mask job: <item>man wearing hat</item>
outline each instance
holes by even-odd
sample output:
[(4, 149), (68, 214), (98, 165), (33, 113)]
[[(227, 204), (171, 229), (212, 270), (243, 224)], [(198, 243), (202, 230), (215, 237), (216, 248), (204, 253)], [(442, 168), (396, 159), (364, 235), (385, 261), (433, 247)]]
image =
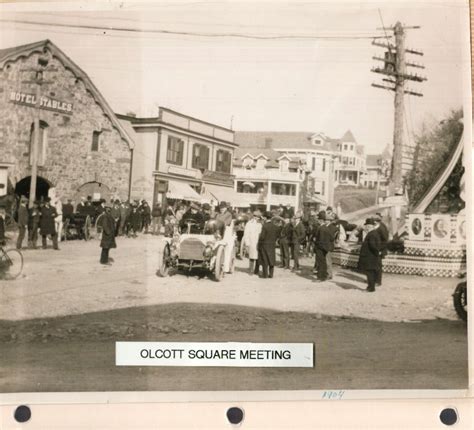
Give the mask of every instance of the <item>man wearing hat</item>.
[[(246, 247), (247, 251), (249, 260), (249, 275), (254, 274), (255, 269), (258, 274), (258, 269), (256, 270), (257, 263), (258, 257), (258, 243), (259, 237), (262, 229), (261, 218), (261, 212), (257, 210), (252, 213), (252, 218), (246, 223), (242, 240), (242, 249)], [(241, 250), (241, 256), (243, 253)]]
[(258, 274), (258, 266), (262, 265), (262, 278), (271, 278), (273, 277), (275, 261), (276, 259), (275, 254), (276, 242), (279, 236), (279, 229), (272, 221), (273, 214), (268, 211), (263, 214), (264, 222), (258, 241), (258, 263), (254, 273)]
[(220, 202), (219, 206), (219, 210), (221, 212), (216, 216), (216, 220), (223, 222), (225, 226), (229, 226), (231, 224), (232, 220), (232, 214), (228, 209), (228, 205), (224, 202)]
[(317, 274), (318, 281), (324, 281), (328, 279), (327, 266), (327, 254), (331, 248), (331, 234), (328, 228), (329, 223), (326, 219), (326, 211), (320, 211), (318, 215), (318, 219), (321, 224), (318, 229), (315, 236), (315, 247)]
[(86, 200), (85, 197), (81, 197), (80, 200), (79, 204), (78, 204), (76, 209), (77, 213), (82, 214), (86, 214), (87, 212)]
[(328, 279), (332, 279), (333, 277), (332, 252), (333, 253), (335, 246), (335, 242), (337, 237), (339, 233), (339, 227), (336, 221), (336, 214), (332, 212), (327, 215), (327, 228), (329, 232), (330, 236), (329, 250), (326, 255), (326, 261), (327, 267)]
[(290, 246), (292, 246), (293, 234), (293, 226), (289, 215), (285, 215), (283, 218), (284, 220), (284, 224), (280, 232), (280, 236), (279, 240), (280, 246), (281, 268), (290, 269)]
[(101, 219), (102, 232), (102, 236), (100, 246), (102, 248), (100, 260), (100, 263), (104, 265), (111, 265), (109, 254), (111, 248), (116, 248), (115, 234), (116, 232), (115, 220), (111, 214), (111, 209), (112, 209), (110, 205), (105, 205), (103, 215)]
[(47, 248), (47, 236), (51, 236), (53, 243), (53, 248), (59, 251), (57, 234), (55, 227), (55, 219), (57, 216), (57, 212), (55, 207), (51, 206), (51, 197), (46, 197), (44, 205), (40, 209), (40, 233), (42, 237), (42, 248), (45, 249)]
[(299, 260), (301, 248), (301, 244), (302, 244), (306, 237), (306, 230), (302, 221), (302, 212), (298, 210), (294, 216), (294, 223), (292, 235), (292, 244), (294, 264), (293, 270), (295, 271), (300, 270)]
[(202, 231), (204, 226), (204, 218), (197, 203), (192, 202), (189, 209), (184, 214), (181, 219), (179, 223), (180, 231), (184, 233), (188, 231), (188, 223), (190, 227), (190, 234), (198, 233)]
[(374, 215), (375, 228), (379, 235), (381, 243), (380, 262), (380, 269), (377, 274), (376, 285), (381, 287), (382, 283), (382, 262), (383, 258), (387, 255), (387, 244), (389, 237), (389, 232), (387, 226), (383, 223), (382, 219), (382, 215), (380, 213), (376, 213), (375, 217)]
[(28, 210), (27, 206), (28, 200), (25, 196), (21, 196), (20, 200), (20, 204), (18, 208), (18, 220), (17, 222), (19, 230), (16, 247), (17, 249), (21, 249), (23, 241), (25, 237), (26, 231), (28, 224)]
[(367, 218), (364, 226), (367, 232), (367, 233), (361, 247), (359, 256), (358, 269), (366, 273), (368, 286), (366, 292), (374, 292), (376, 282), (380, 268), (381, 261), (380, 254), (381, 247), (382, 247), (379, 233), (375, 228), (375, 221), (371, 218)]

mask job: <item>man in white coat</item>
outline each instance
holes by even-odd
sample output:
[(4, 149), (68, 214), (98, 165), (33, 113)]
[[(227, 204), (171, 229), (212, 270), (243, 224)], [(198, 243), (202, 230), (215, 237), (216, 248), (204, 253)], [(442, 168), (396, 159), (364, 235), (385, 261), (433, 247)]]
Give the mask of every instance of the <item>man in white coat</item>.
[(258, 250), (257, 248), (259, 236), (262, 229), (262, 225), (260, 221), (261, 217), (260, 211), (254, 211), (252, 219), (248, 221), (245, 227), (242, 242), (242, 246), (247, 248), (249, 261), (249, 274), (252, 275), (254, 274), (255, 264), (258, 257)]

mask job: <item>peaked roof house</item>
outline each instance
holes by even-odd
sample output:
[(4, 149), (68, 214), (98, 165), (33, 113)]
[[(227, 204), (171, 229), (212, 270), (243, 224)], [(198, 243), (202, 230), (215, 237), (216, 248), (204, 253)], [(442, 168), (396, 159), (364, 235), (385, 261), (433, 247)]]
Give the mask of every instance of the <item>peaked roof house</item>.
[[(2, 119), (0, 134), (0, 194), (29, 195), (33, 165), (37, 166), (37, 178), (36, 197), (45, 197), (53, 186), (56, 190), (56, 194), (63, 198), (77, 199), (87, 194), (96, 199), (117, 197), (128, 198), (130, 189), (131, 157), (135, 139), (129, 128), (121, 123), (104, 97), (86, 73), (56, 45), (48, 39), (37, 42), (0, 50), (0, 79), (4, 96), (0, 98), (0, 112)], [(39, 116), (38, 129), (39, 136), (35, 160), (35, 116)]]

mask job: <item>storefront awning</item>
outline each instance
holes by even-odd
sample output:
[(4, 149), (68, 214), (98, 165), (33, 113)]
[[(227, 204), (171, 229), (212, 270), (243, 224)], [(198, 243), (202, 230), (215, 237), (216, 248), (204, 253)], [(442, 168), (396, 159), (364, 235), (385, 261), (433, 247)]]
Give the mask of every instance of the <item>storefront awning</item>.
[(182, 200), (192, 201), (197, 202), (201, 202), (201, 196), (193, 189), (187, 184), (183, 182), (173, 181), (170, 180), (168, 183), (168, 191), (166, 194), (167, 198)]
[(242, 207), (242, 205), (238, 197), (236, 192), (233, 188), (207, 184), (206, 183), (205, 188), (206, 192), (211, 194), (217, 202), (225, 202), (230, 203), (231, 206), (235, 206)]
[(312, 195), (312, 196), (307, 197), (303, 200), (305, 204), (314, 203), (325, 205), (327, 204), (327, 201), (316, 195)]

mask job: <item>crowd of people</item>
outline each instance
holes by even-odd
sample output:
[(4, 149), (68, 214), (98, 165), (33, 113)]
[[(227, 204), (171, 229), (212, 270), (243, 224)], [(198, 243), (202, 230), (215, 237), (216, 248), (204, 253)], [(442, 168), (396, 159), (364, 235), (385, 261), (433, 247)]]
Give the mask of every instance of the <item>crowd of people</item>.
[[(51, 239), (54, 249), (59, 249), (58, 243), (61, 239), (63, 224), (78, 214), (96, 220), (100, 217), (100, 226), (102, 233), (100, 262), (109, 266), (112, 260), (109, 256), (109, 250), (116, 247), (115, 236), (136, 237), (141, 232), (171, 237), (178, 232), (199, 233), (219, 232), (223, 236), (225, 227), (233, 225), (236, 238), (237, 259), (249, 258), (248, 274), (272, 279), (276, 264), (284, 270), (301, 271), (300, 259), (303, 255), (314, 258), (313, 273), (319, 283), (333, 278), (332, 253), (336, 247), (342, 247), (348, 238), (361, 243), (358, 268), (367, 275), (367, 291), (372, 292), (382, 283), (382, 260), (387, 253), (388, 231), (379, 213), (367, 220), (363, 226), (351, 226), (336, 215), (331, 207), (318, 211), (311, 209), (305, 214), (301, 211), (296, 211), (289, 205), (279, 207), (271, 211), (265, 211), (234, 208), (222, 201), (217, 208), (204, 203), (177, 201), (163, 208), (159, 202), (151, 208), (145, 200), (123, 201), (112, 199), (108, 204), (104, 199), (95, 204), (90, 196), (82, 199), (75, 208), (70, 198), (64, 204), (58, 199), (45, 198), (29, 207), (27, 197), (21, 196), (16, 212), (16, 221), (18, 226), (17, 249), (22, 249), (24, 240), (28, 239), (28, 247), (36, 249), (39, 236), (42, 240), (42, 247), (47, 249), (47, 239)], [(4, 236), (3, 219), (0, 215), (0, 241)], [(277, 248), (280, 260), (277, 264)]]
[[(313, 273), (319, 283), (333, 278), (332, 253), (336, 247), (342, 247), (347, 239), (362, 243), (358, 268), (367, 274), (368, 285), (366, 291), (375, 292), (375, 285), (382, 285), (382, 260), (387, 252), (388, 230), (383, 221), (380, 213), (367, 220), (363, 226), (351, 225), (345, 221), (339, 219), (331, 207), (318, 211), (310, 209), (306, 215), (301, 211), (294, 212), (293, 208), (289, 205), (285, 207), (281, 205), (272, 211), (232, 209), (228, 204), (222, 201), (216, 210), (207, 204), (177, 202), (163, 210), (158, 203), (152, 210), (152, 218), (160, 217), (154, 223), (163, 224), (165, 236), (171, 237), (177, 232), (197, 233), (202, 232), (206, 233), (206, 226), (213, 225), (207, 221), (214, 220), (223, 227), (233, 223), (237, 241), (237, 258), (247, 257), (249, 261), (249, 275), (258, 275), (264, 278), (273, 278), (276, 264), (283, 269), (297, 272), (301, 270), (300, 261), (302, 255), (314, 257)], [(277, 249), (281, 260), (277, 263)]]

